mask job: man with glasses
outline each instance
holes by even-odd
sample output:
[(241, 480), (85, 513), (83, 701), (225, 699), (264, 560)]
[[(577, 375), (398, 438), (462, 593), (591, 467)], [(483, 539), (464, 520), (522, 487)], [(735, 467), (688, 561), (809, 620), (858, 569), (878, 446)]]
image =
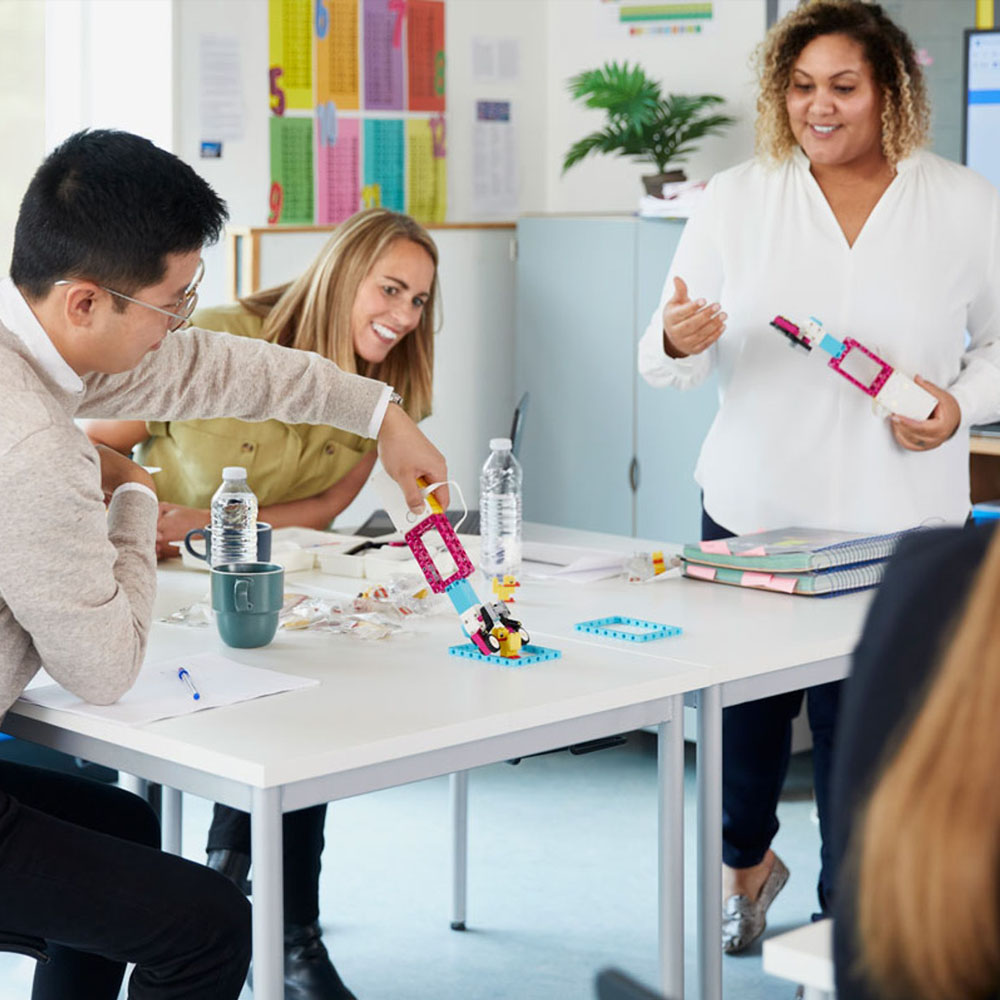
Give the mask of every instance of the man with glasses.
[[(150, 474), (118, 453), (92, 446), (74, 422), (76, 417), (174, 419), (226, 417), (328, 424), (378, 440), (380, 459), (416, 509), (422, 504), (417, 479), (447, 480), (445, 461), (393, 399), (392, 387), (341, 370), (316, 354), (184, 327), (196, 304), (203, 245), (217, 240), (227, 215), (224, 203), (188, 165), (136, 135), (93, 130), (75, 134), (50, 154), (32, 179), (19, 211), (9, 278), (0, 281), (0, 475), (6, 506), (0, 524), (0, 718), (41, 667), (80, 698), (100, 704), (113, 702), (132, 686), (143, 661), (156, 583), (155, 539), (158, 505)], [(44, 941), (51, 960), (36, 970), (33, 1000), (115, 1000), (127, 963), (136, 963), (127, 994), (136, 1000), (236, 1000), (250, 959), (249, 904), (231, 882), (205, 867), (159, 853), (157, 820), (143, 801), (113, 788), (0, 761), (0, 934), (19, 934)]]

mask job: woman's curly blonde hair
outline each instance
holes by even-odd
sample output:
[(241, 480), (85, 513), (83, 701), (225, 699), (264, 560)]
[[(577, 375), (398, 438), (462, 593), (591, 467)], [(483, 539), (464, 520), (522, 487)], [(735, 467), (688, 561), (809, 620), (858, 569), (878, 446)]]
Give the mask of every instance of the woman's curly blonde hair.
[(756, 151), (762, 158), (779, 162), (789, 158), (797, 145), (788, 120), (786, 97), (794, 64), (804, 48), (817, 37), (830, 34), (844, 35), (860, 45), (872, 70), (875, 83), (882, 95), (882, 151), (893, 166), (927, 142), (930, 112), (923, 76), (911, 41), (904, 31), (891, 21), (879, 5), (858, 0), (812, 0), (792, 11), (771, 28), (756, 52), (759, 81), (756, 128)]

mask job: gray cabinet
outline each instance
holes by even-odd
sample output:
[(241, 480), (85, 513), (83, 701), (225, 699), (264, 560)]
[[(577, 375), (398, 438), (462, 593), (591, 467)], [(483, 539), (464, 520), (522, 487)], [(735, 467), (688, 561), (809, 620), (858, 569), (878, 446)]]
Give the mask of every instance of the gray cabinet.
[(682, 221), (618, 217), (527, 217), (518, 222), (517, 315), (515, 342), (515, 393), (531, 392), (521, 455), (524, 471), (524, 517), (531, 520), (656, 539), (683, 541), (700, 537), (700, 497), (692, 475), (697, 455), (718, 404), (714, 379), (694, 391), (653, 390), (636, 373), (636, 344), (655, 306), (683, 225)]

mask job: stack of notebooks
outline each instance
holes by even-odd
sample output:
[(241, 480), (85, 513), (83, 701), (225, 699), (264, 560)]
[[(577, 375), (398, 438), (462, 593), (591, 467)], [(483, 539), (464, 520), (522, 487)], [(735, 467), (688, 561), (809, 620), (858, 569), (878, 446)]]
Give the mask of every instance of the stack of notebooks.
[(685, 545), (683, 552), (684, 574), (695, 579), (807, 596), (827, 596), (876, 586), (882, 580), (887, 560), (906, 531), (874, 536), (848, 532), (793, 527)]

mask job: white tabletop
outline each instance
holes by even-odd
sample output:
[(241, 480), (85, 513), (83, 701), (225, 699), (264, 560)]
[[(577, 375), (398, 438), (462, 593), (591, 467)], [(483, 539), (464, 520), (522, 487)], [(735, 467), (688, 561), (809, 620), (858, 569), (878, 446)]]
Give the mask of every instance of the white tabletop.
[[(644, 584), (626, 584), (622, 579), (583, 585), (525, 580), (512, 607), (536, 643), (562, 649), (562, 659), (519, 668), (449, 657), (446, 647), (464, 640), (455, 617), (447, 612), (417, 622), (415, 633), (372, 642), (341, 634), (281, 631), (265, 649), (239, 650), (224, 647), (215, 630), (157, 623), (152, 627), (147, 657), (150, 661), (214, 649), (237, 661), (319, 679), (321, 685), (133, 728), (17, 702), (11, 714), (58, 723), (59, 728), (261, 789), (335, 775), (497, 738), (507, 733), (576, 722), (608, 712), (624, 712), (621, 731), (660, 722), (665, 698), (739, 677), (848, 654), (856, 641), (868, 601), (867, 593), (830, 599), (798, 598), (676, 578)], [(576, 622), (619, 614), (682, 626), (683, 635), (647, 643), (627, 643), (574, 632)], [(208, 575), (174, 565), (160, 570), (156, 618), (205, 596)], [(529, 525), (525, 535), (542, 534), (551, 541), (624, 551), (646, 551), (651, 542)], [(314, 573), (288, 575), (285, 590), (316, 589), (337, 593), (356, 592), (360, 581)], [(566, 732), (567, 742), (582, 738), (585, 728)], [(484, 762), (472, 755), (463, 767)]]

